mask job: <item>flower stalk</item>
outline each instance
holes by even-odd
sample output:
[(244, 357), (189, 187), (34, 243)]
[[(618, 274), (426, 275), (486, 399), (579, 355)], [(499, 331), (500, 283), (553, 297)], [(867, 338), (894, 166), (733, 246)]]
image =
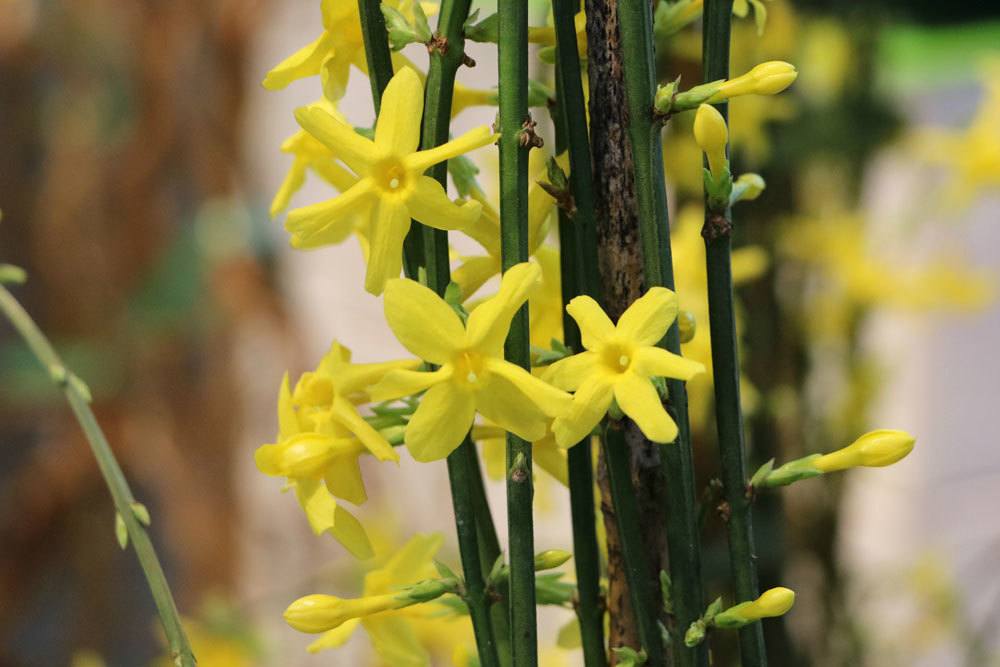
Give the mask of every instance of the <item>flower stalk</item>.
[[(499, 125), (501, 134), (499, 151), (501, 266), (504, 271), (528, 258), (527, 196), (528, 186), (528, 150), (535, 143), (528, 108), (528, 17), (526, 0), (499, 0), (498, 5)], [(532, 667), (537, 664), (537, 643), (532, 502), (533, 492), (531, 443), (507, 433), (507, 471), (508, 537), (510, 557), (510, 622), (514, 667)], [(531, 366), (527, 307), (522, 305), (514, 319), (505, 344), (505, 358), (527, 369)]]
[(194, 667), (196, 661), (181, 623), (178, 611), (160, 562), (141, 518), (148, 522), (148, 516), (139, 517), (136, 508), (141, 506), (136, 501), (118, 462), (90, 406), (90, 394), (84, 383), (67, 369), (51, 344), (19, 302), (4, 286), (0, 285), (0, 309), (25, 341), (34, 355), (64, 394), (89, 444), (116, 508), (119, 525), (124, 525), (129, 542), (133, 547), (154, 600), (174, 663), (180, 667)]
[[(643, 253), (644, 278), (647, 288), (658, 286), (674, 289), (674, 284), (661, 139), (653, 108), (656, 85), (652, 14), (650, 4), (641, 0), (620, 0), (618, 11), (629, 116), (629, 138), (633, 153), (640, 237)], [(702, 595), (700, 542), (697, 517), (694, 467), (687, 412), (687, 396), (684, 381), (668, 378), (669, 410), (680, 431), (674, 444), (661, 447), (662, 470), (666, 479), (668, 545), (672, 590), (673, 630), (681, 632), (699, 617), (703, 604)], [(677, 665), (707, 665), (707, 652), (702, 648), (688, 648), (680, 641), (673, 641), (673, 659)], [(680, 354), (679, 326), (675, 323), (670, 326), (661, 345), (670, 352)]]
[[(574, 353), (582, 350), (581, 335), (575, 321), (565, 310), (565, 305), (582, 293), (600, 301), (600, 282), (593, 268), (597, 266), (597, 249), (590, 147), (575, 24), (579, 4), (573, 0), (552, 0), (556, 47), (557, 136), (561, 136), (567, 147), (570, 164), (569, 185), (575, 206), (573, 218), (560, 209), (559, 227), (564, 343)], [(601, 565), (596, 532), (591, 437), (586, 437), (567, 451), (572, 528), (578, 592), (576, 611), (579, 623), (585, 667), (604, 667), (607, 663), (604, 634), (604, 610), (600, 590)]]
[[(706, 215), (703, 233), (706, 244), (707, 283), (717, 425), (724, 501), (727, 507), (727, 528), (731, 572), (737, 601), (742, 602), (756, 599), (759, 592), (755, 560), (750, 501), (746, 471), (743, 426), (739, 386), (739, 366), (733, 297), (731, 251), (731, 214), (727, 207), (713, 206), (712, 198), (706, 192)], [(703, 75), (706, 81), (728, 79), (732, 0), (706, 0), (703, 33)], [(766, 664), (766, 654), (761, 624), (753, 623), (739, 629), (741, 662), (744, 667), (761, 667)], [(724, 120), (727, 114), (727, 104), (721, 103), (714, 105)]]

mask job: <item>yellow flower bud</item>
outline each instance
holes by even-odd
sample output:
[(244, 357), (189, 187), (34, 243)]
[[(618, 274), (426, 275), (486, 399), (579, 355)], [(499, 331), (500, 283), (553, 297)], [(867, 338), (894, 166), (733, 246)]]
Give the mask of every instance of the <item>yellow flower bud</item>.
[(750, 172), (740, 175), (736, 180), (734, 184), (734, 188), (741, 188), (742, 192), (739, 199), (743, 201), (749, 201), (758, 198), (765, 188), (766, 184), (763, 178), (758, 174)]
[(552, 569), (560, 566), (566, 562), (572, 557), (571, 553), (561, 550), (547, 550), (542, 552), (537, 553), (534, 558), (534, 569), (537, 571)]
[(321, 633), (338, 627), (346, 621), (404, 607), (412, 602), (404, 597), (391, 594), (364, 597), (356, 599), (343, 599), (328, 595), (312, 594), (301, 598), (292, 603), (284, 612), (284, 618), (291, 627), (301, 632), (313, 634)]
[(795, 593), (790, 589), (783, 587), (776, 587), (766, 591), (753, 601), (741, 603), (723, 611), (714, 617), (713, 624), (721, 628), (737, 628), (752, 622), (765, 618), (782, 616), (790, 610), (795, 600)]
[(901, 430), (881, 429), (864, 434), (850, 445), (842, 449), (820, 457), (810, 463), (813, 467), (824, 472), (831, 472), (859, 466), (872, 467), (888, 466), (907, 456), (914, 447), (915, 437)]
[(728, 167), (725, 151), (728, 138), (728, 131), (725, 121), (720, 112), (709, 104), (701, 104), (696, 113), (693, 130), (696, 142), (708, 158), (710, 172), (717, 179)]
[(712, 103), (717, 103), (737, 96), (753, 94), (764, 95), (773, 95), (785, 90), (797, 77), (797, 72), (794, 66), (789, 63), (781, 61), (769, 61), (757, 65), (744, 75), (729, 80), (723, 83), (716, 93), (708, 101)]

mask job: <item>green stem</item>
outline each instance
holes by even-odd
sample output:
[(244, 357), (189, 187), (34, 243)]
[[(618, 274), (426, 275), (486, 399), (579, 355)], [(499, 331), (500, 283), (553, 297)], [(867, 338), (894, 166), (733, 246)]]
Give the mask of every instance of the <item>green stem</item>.
[(472, 488), (469, 482), (470, 470), (468, 464), (468, 452), (475, 456), (475, 444), (467, 437), (457, 450), (447, 457), (447, 462), (456, 527), (465, 583), (465, 598), (472, 621), (480, 664), (484, 667), (499, 667), (499, 663), (479, 550), (475, 507), (472, 501)]
[[(628, 130), (634, 160), (636, 192), (646, 285), (674, 289), (674, 282), (660, 129), (652, 114), (656, 81), (651, 6), (646, 0), (620, 0), (618, 12), (630, 124)], [(675, 663), (679, 665), (707, 665), (706, 647), (686, 648), (680, 638), (686, 628), (699, 617), (704, 606), (701, 576), (700, 536), (698, 530), (694, 466), (687, 411), (687, 396), (684, 382), (668, 378), (669, 410), (680, 428), (676, 443), (661, 448), (663, 473), (667, 480), (667, 528), (675, 638), (672, 644)], [(671, 352), (680, 354), (679, 332), (675, 321), (660, 344)]]
[[(553, 0), (553, 17), (556, 36), (557, 126), (568, 147), (570, 159), (570, 186), (577, 209), (572, 219), (563, 211), (559, 212), (560, 263), (563, 305), (585, 291), (600, 300), (600, 282), (597, 275), (597, 250), (590, 152), (585, 104), (576, 41), (574, 19), (579, 4), (573, 0)], [(604, 633), (604, 612), (600, 594), (600, 558), (596, 533), (591, 437), (587, 437), (568, 450), (568, 469), (575, 566), (578, 591), (576, 610), (580, 625), (585, 667), (604, 667), (607, 663)], [(582, 350), (579, 327), (563, 308), (564, 343), (573, 351)]]
[[(755, 599), (758, 593), (750, 504), (747, 489), (743, 426), (739, 387), (740, 374), (733, 297), (729, 211), (710, 211), (706, 199), (706, 226), (703, 234), (706, 239), (707, 282), (717, 425), (724, 499), (728, 507), (727, 529), (731, 570), (737, 602)], [(703, 49), (704, 78), (707, 82), (728, 77), (732, 0), (706, 0), (704, 18)], [(739, 630), (740, 653), (743, 667), (762, 667), (767, 663), (762, 628), (758, 621)], [(727, 112), (727, 104), (716, 105), (725, 118)]]
[[(368, 72), (376, 117), (380, 111), (382, 93), (394, 74), (394, 70), (385, 22), (380, 8), (381, 0), (358, 0), (361, 28)], [(404, 242), (404, 273), (408, 277), (416, 280), (423, 257), (422, 225), (414, 220)]]
[(651, 667), (665, 667), (665, 659), (662, 641), (650, 592), (656, 585), (651, 578), (641, 530), (641, 525), (629, 463), (629, 451), (622, 422), (608, 419), (604, 431), (603, 446), (614, 508), (624, 558), (630, 598), (642, 647), (648, 657), (645, 664)]
[[(481, 664), (485, 667), (500, 666), (489, 602), (486, 596), (483, 575), (492, 565), (492, 561), (482, 561), (479, 535), (486, 523), (492, 524), (488, 506), (484, 507), (475, 502), (476, 489), (482, 482), (474, 443), (467, 437), (460, 447), (448, 457), (448, 468), (468, 601)], [(468, 16), (471, 0), (444, 0), (440, 7), (438, 33), (447, 47), (435, 49), (431, 54), (425, 89), (425, 99), (421, 143), (421, 149), (429, 149), (448, 141), (456, 73), (463, 62), (464, 50), (463, 25)], [(420, 225), (428, 286), (442, 296), (451, 280), (450, 273), (447, 232)], [(441, 163), (431, 168), (429, 175), (447, 186), (447, 164)]]
[[(498, 0), (498, 15), (500, 162), (500, 195), (501, 263), (504, 271), (528, 258), (527, 207), (528, 165), (528, 147), (522, 143), (522, 128), (528, 117), (528, 78), (527, 0)], [(537, 664), (537, 647), (532, 500), (532, 445), (512, 434), (507, 434), (507, 471), (508, 537), (510, 556), (510, 618), (514, 667), (532, 667)], [(505, 345), (505, 358), (527, 369), (530, 365), (529, 324), (526, 303), (514, 318)]]
[(91, 448), (101, 473), (110, 492), (117, 512), (124, 522), (130, 542), (138, 558), (161, 620), (173, 660), (182, 667), (194, 666), (196, 662), (181, 623), (178, 611), (162, 568), (147, 531), (135, 516), (132, 506), (136, 501), (110, 446), (80, 386), (71, 380), (72, 376), (47, 339), (25, 310), (5, 287), (0, 286), (0, 309), (24, 339), (35, 356), (62, 390)]

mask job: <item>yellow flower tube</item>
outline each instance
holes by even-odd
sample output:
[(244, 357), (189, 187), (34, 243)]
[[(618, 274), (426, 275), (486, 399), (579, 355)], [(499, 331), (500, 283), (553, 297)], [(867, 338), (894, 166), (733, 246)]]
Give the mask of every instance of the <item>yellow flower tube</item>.
[(797, 72), (793, 64), (782, 61), (769, 61), (757, 65), (744, 75), (725, 81), (708, 101), (714, 103), (724, 101), (736, 96), (753, 94), (762, 95), (774, 95), (786, 89), (797, 77)]
[(881, 429), (864, 434), (847, 447), (823, 456), (810, 462), (813, 467), (825, 473), (856, 467), (882, 467), (896, 463), (911, 452), (915, 444), (915, 438), (905, 431), (890, 429)]

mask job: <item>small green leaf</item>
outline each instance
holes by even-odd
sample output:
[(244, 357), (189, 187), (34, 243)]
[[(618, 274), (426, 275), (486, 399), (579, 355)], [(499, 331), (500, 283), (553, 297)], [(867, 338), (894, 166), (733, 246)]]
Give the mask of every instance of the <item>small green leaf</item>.
[(442, 562), (435, 559), (433, 563), (438, 573), (442, 578), (449, 579), (454, 579), (458, 580), (459, 578), (447, 565)]

